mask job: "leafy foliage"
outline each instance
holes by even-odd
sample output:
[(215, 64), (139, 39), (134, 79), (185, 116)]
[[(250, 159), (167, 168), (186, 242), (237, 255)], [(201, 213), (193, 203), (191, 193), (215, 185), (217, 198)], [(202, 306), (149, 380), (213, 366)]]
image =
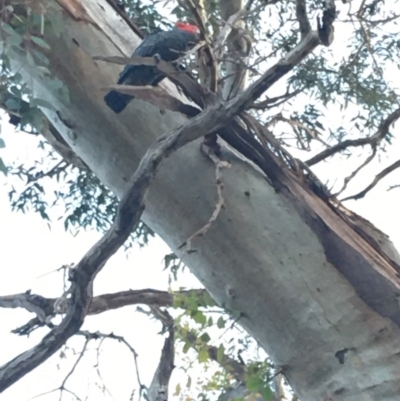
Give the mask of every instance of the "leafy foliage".
[[(36, 161), (35, 165), (30, 167), (22, 165), (10, 169), (10, 174), (18, 177), (26, 182), (21, 190), (12, 187), (9, 193), (10, 201), (13, 209), (24, 213), (31, 210), (40, 214), (43, 219), (50, 221), (52, 219), (49, 212), (56, 209), (58, 214), (57, 218), (63, 218), (65, 228), (76, 234), (82, 229), (93, 229), (103, 232), (109, 228), (115, 215), (119, 199), (109, 190), (89, 171), (80, 171), (76, 168), (60, 160), (59, 156), (53, 153), (44, 142), (38, 143), (43, 149), (45, 155), (41, 161)], [(142, 222), (132, 235), (131, 240), (126, 246), (131, 246), (135, 241), (143, 247), (154, 233)], [(58, 188), (52, 193), (45, 189), (53, 178), (58, 182)], [(47, 167), (51, 162), (53, 167)]]

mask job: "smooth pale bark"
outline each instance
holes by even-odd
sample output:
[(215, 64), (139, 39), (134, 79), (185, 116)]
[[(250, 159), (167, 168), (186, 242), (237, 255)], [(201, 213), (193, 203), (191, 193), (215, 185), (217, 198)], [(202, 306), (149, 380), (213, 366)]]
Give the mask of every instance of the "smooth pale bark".
[[(224, 84), (223, 91), (223, 99), (233, 98), (238, 93), (246, 87), (248, 75), (248, 71), (243, 69), (240, 63), (242, 60), (244, 63), (245, 56), (239, 56), (238, 51), (247, 53), (247, 47), (252, 45), (251, 44), (243, 40), (238, 39), (239, 34), (235, 28), (229, 36), (227, 42), (229, 56), (234, 62), (225, 61), (226, 76), (227, 76)], [(231, 16), (237, 13), (245, 7), (245, 0), (221, 0), (220, 3), (221, 16), (223, 21), (227, 22)], [(239, 20), (236, 24), (236, 28), (245, 28), (244, 20)]]
[[(282, 191), (277, 194), (261, 171), (226, 147), (223, 155), (233, 166), (223, 171), (224, 193), (226, 207), (206, 235), (193, 241), (194, 254), (178, 248), (185, 240), (207, 222), (217, 202), (214, 165), (199, 152), (199, 140), (180, 150), (164, 163), (146, 198), (145, 222), (162, 237), (190, 268), (219, 304), (243, 314), (239, 321), (265, 349), (277, 365), (281, 367), (300, 398), (309, 401), (344, 401), (399, 400), (400, 309), (397, 296), (400, 292), (395, 250), (388, 258), (379, 246), (390, 246), (386, 238), (371, 226), (368, 234), (377, 238), (374, 247), (351, 228), (320, 199), (305, 189), (289, 174)], [(72, 103), (66, 104), (50, 89), (47, 81), (35, 78), (35, 73), (21, 60), (14, 59), (14, 66), (22, 71), (37, 96), (51, 102), (58, 112), (44, 110), (53, 124), (78, 155), (108, 187), (121, 197), (126, 189), (126, 183), (150, 144), (161, 134), (185, 122), (185, 118), (175, 113), (161, 113), (157, 108), (137, 100), (132, 102), (122, 114), (116, 115), (104, 105), (101, 88), (115, 83), (120, 67), (92, 60), (93, 56), (129, 55), (140, 40), (126, 23), (105, 0), (59, 0), (49, 12), (63, 12), (63, 33), (59, 39), (50, 34), (46, 39), (51, 46), (49, 54), (51, 71), (68, 85)], [(349, 213), (349, 217), (363, 229), (366, 223)], [(163, 87), (176, 92), (171, 84), (163, 83)]]

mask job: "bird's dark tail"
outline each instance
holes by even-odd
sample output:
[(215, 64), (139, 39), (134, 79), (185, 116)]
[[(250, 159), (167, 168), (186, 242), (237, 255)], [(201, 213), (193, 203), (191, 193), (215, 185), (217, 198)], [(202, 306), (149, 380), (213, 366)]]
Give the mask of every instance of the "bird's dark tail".
[(115, 91), (110, 91), (104, 98), (105, 103), (116, 113), (119, 113), (123, 111), (128, 104), (133, 98), (132, 96), (126, 94), (122, 94)]

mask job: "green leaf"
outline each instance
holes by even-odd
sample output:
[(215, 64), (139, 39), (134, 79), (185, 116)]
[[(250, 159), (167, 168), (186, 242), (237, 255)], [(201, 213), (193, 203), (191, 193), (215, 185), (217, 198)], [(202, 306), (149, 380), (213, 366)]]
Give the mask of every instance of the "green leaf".
[(186, 354), (189, 350), (191, 348), (191, 344), (190, 342), (186, 342), (183, 348), (183, 353)]
[(36, 59), (43, 65), (49, 65), (50, 63), (50, 61), (41, 51), (35, 50), (32, 52)]
[(179, 383), (176, 385), (175, 392), (173, 395), (175, 396), (179, 396), (181, 392), (181, 386)]
[(184, 302), (182, 298), (183, 297), (179, 295), (181, 294), (173, 294), (173, 302), (172, 306), (175, 308), (179, 308), (183, 306)]
[(49, 69), (43, 66), (37, 66), (36, 69), (46, 75), (51, 75), (51, 73)]
[(215, 306), (215, 301), (213, 300), (208, 292), (207, 291), (204, 295), (204, 302), (206, 306)]
[(225, 327), (225, 321), (222, 316), (220, 316), (217, 322), (217, 326), (220, 330), (221, 329)]
[(6, 100), (5, 104), (7, 108), (7, 109), (12, 110), (18, 110), (20, 107), (20, 103), (15, 100), (16, 99), (11, 98)]
[(23, 126), (27, 124), (29, 124), (35, 128), (39, 131), (43, 128), (44, 121), (42, 112), (39, 108), (35, 107), (31, 108), (26, 112), (21, 115), (21, 125)]
[(256, 376), (252, 376), (248, 378), (246, 382), (246, 386), (248, 389), (249, 390), (253, 392), (257, 392), (262, 388), (264, 384), (262, 379), (260, 377)]
[(32, 42), (36, 43), (36, 44), (44, 49), (50, 50), (50, 46), (41, 38), (40, 38), (37, 36), (31, 36)]
[(22, 98), (22, 93), (20, 89), (16, 86), (15, 85), (10, 87), (9, 86), (9, 91), (17, 97), (20, 98)]
[(7, 175), (8, 171), (8, 170), (7, 166), (4, 163), (1, 157), (0, 158), (0, 171), (5, 175)]
[(224, 356), (225, 354), (225, 350), (223, 344), (220, 344), (220, 345), (217, 351), (217, 362), (222, 363), (223, 361)]
[(36, 65), (35, 61), (31, 53), (31, 52), (28, 51), (26, 54), (26, 57), (29, 65), (35, 67)]
[(207, 349), (204, 348), (200, 350), (198, 355), (198, 359), (200, 363), (204, 363), (208, 361), (209, 357), (209, 354)]
[(202, 342), (207, 343), (211, 340), (211, 338), (207, 332), (206, 332), (202, 334), (200, 338)]
[[(196, 298), (190, 296), (186, 298), (185, 303), (188, 311), (196, 312), (198, 310), (198, 306), (199, 306)], [(193, 315), (194, 317), (194, 312)]]
[(19, 46), (22, 44), (23, 40), (23, 36), (16, 33), (13, 33), (15, 34), (9, 36), (6, 40), (6, 43), (10, 46)]
[(15, 31), (9, 24), (5, 23), (4, 22), (1, 26), (1, 27), (4, 31), (10, 35), (15, 35)]
[(201, 324), (203, 327), (206, 324), (207, 320), (207, 319), (203, 312), (199, 311), (197, 311), (192, 317), (195, 322)]
[[(3, 53), (2, 58), (3, 65), (5, 68), (6, 69), (10, 71), (11, 69), (11, 64), (10, 57), (6, 56), (8, 55)], [(9, 53), (12, 53), (12, 50), (10, 49)]]
[(1, 137), (0, 139), (0, 148), (5, 148), (5, 143), (3, 139)]
[(264, 388), (263, 395), (264, 401), (272, 401), (274, 397), (274, 394), (270, 387), (269, 386)]
[(61, 89), (63, 87), (63, 83), (60, 79), (56, 78), (49, 80), (49, 88), (50, 88), (55, 91)]
[(20, 73), (16, 73), (11, 77), (14, 82), (18, 82), (22, 81), (22, 77), (23, 78), (21, 74)]

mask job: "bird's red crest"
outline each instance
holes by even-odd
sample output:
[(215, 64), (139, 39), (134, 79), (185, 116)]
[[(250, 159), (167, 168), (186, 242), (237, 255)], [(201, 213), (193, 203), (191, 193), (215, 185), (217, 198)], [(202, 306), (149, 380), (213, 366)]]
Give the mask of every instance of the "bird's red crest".
[(177, 22), (175, 25), (177, 29), (194, 34), (199, 34), (200, 32), (199, 28), (195, 25), (187, 23), (181, 22)]

